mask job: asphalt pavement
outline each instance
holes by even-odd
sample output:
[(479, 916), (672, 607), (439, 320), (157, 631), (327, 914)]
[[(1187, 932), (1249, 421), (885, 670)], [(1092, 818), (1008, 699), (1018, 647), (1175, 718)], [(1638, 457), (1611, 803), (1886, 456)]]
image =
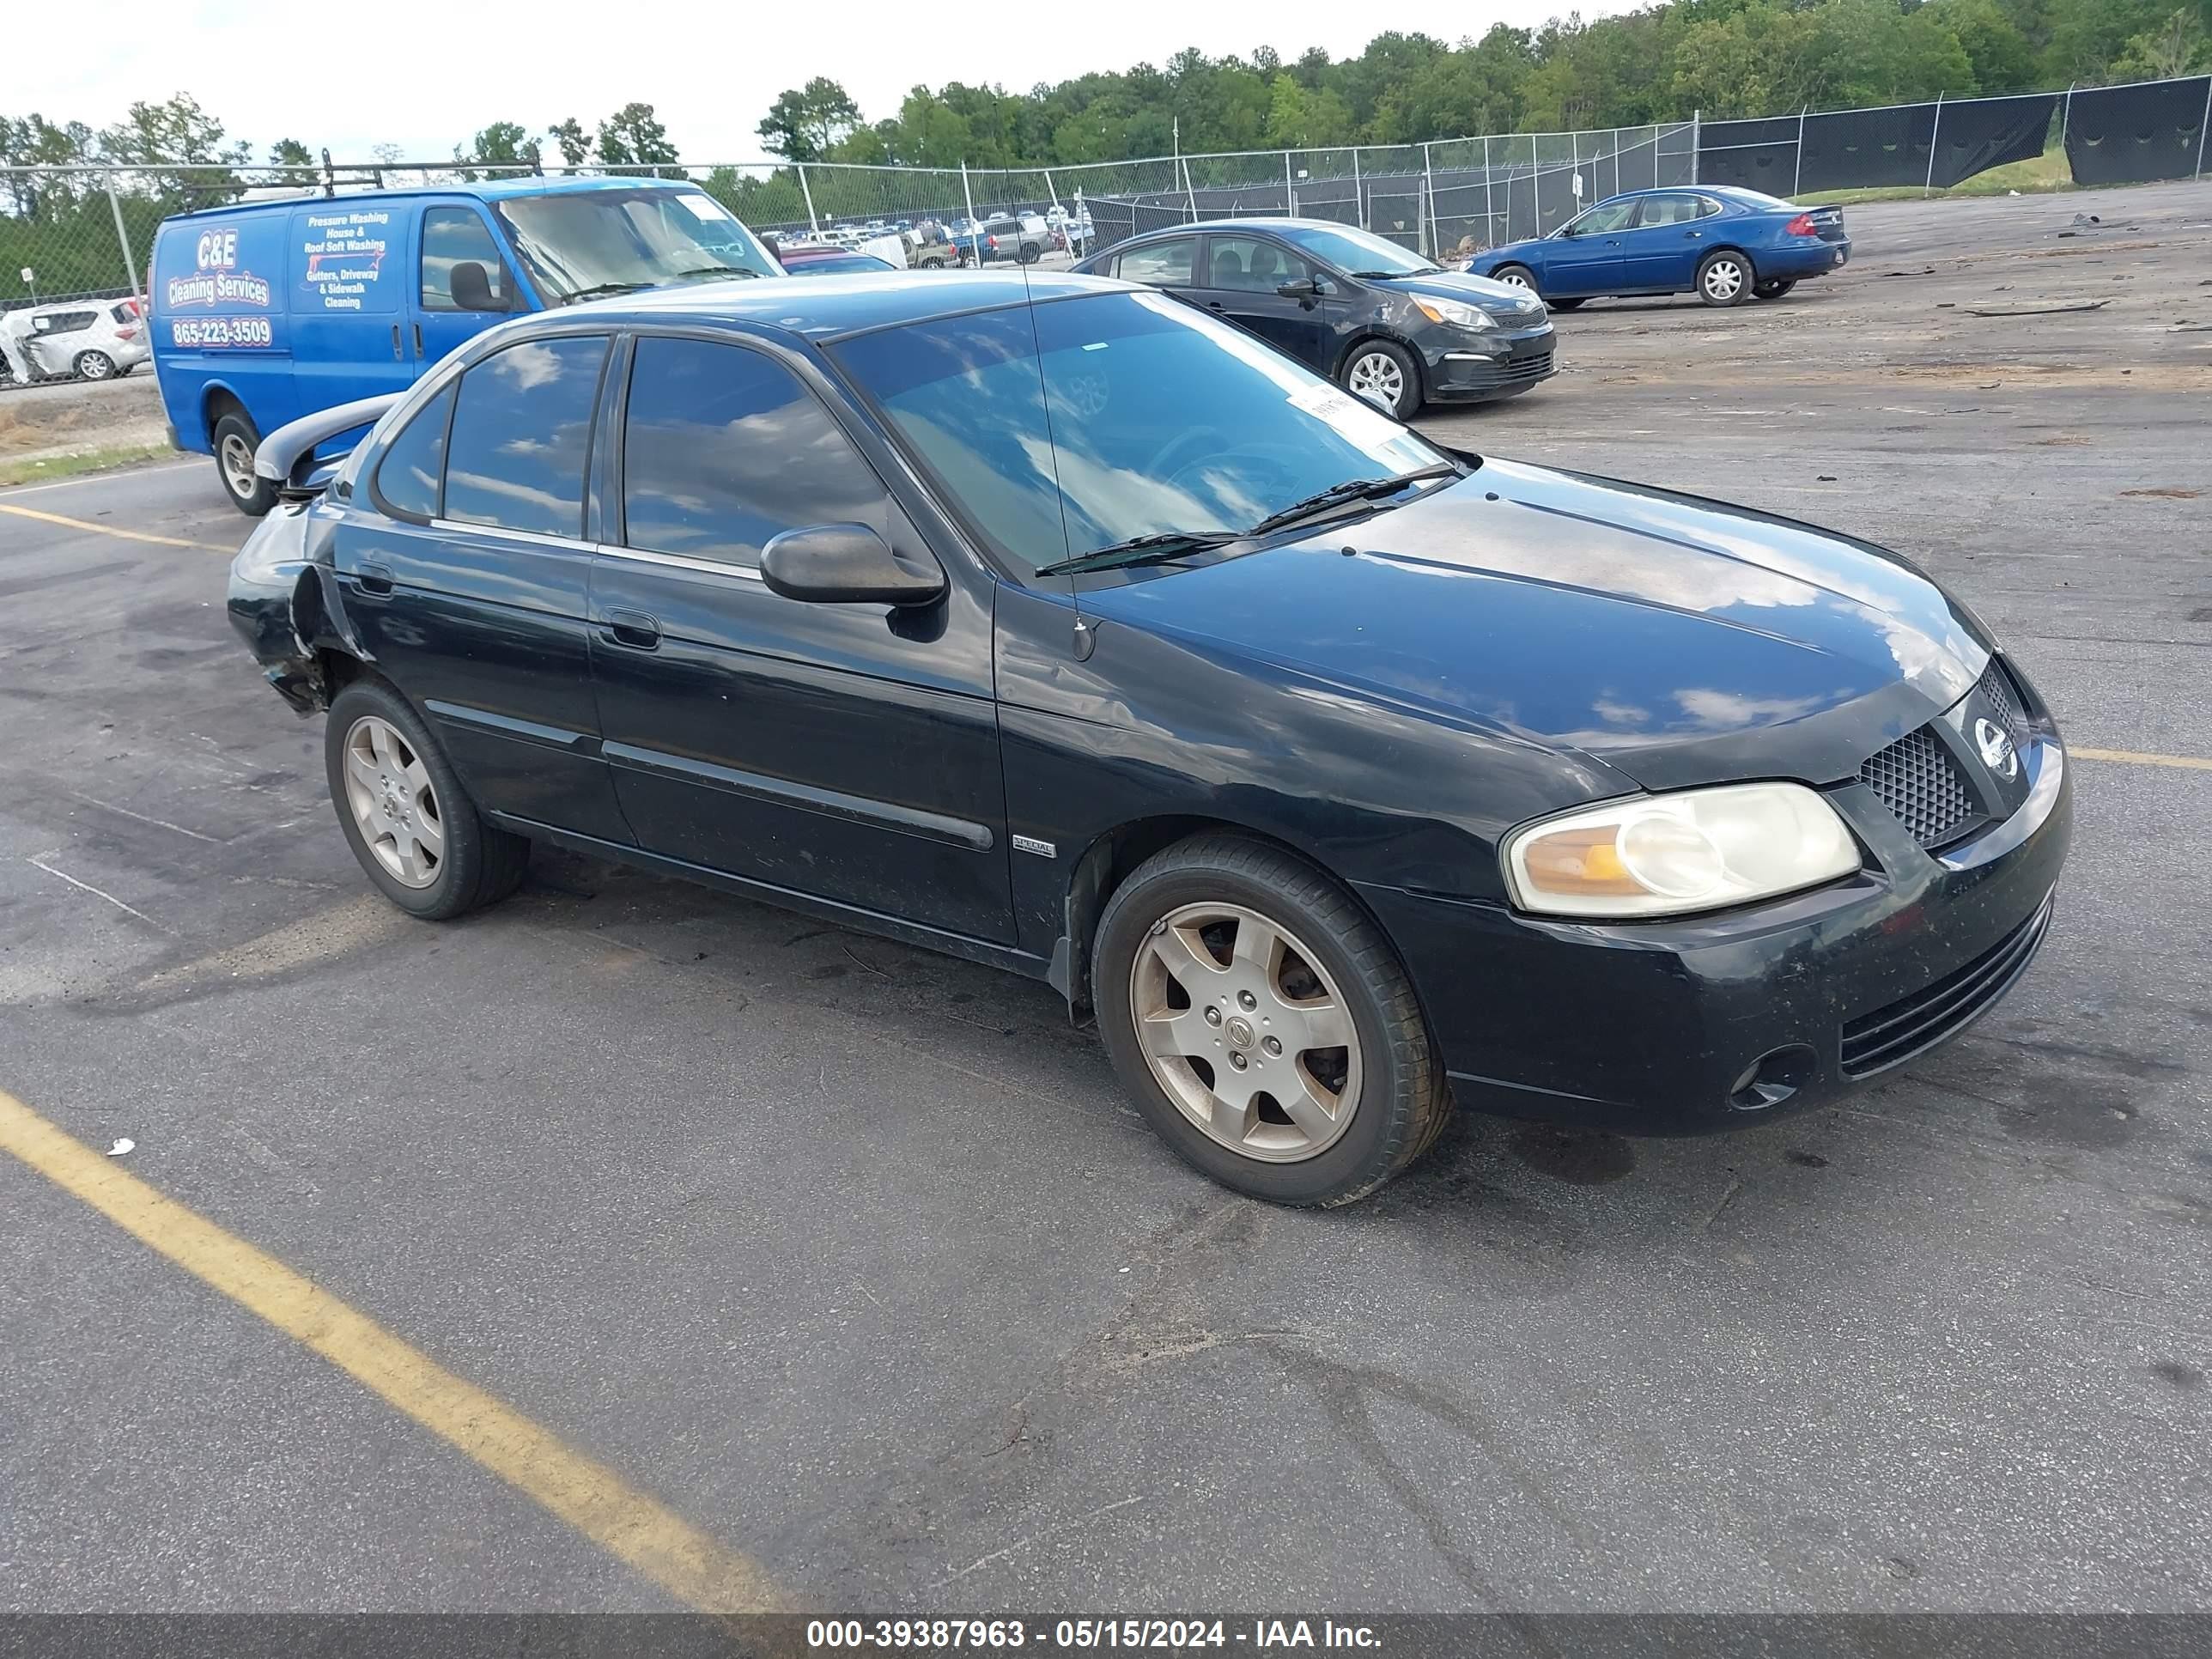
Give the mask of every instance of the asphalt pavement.
[[(1923, 1066), (1829, 1109), (1720, 1139), (1654, 1142), (1462, 1118), (1414, 1174), (1346, 1212), (1285, 1212), (1208, 1186), (1156, 1142), (1048, 988), (726, 896), (552, 854), (506, 905), (457, 925), (416, 924), (373, 897), (340, 837), (324, 789), (319, 732), (262, 686), (222, 615), (225, 555), (246, 533), (204, 460), (0, 495), (0, 1089), (139, 1182), (298, 1275), (526, 1423), (819, 1609), (881, 1611), (2204, 1609), (2212, 1601), (2212, 486), (2203, 411), (2212, 387), (2212, 187), (1849, 209), (1859, 255), (1835, 281), (1730, 313), (1678, 302), (1604, 302), (1559, 319), (1567, 373), (1521, 400), (1427, 422), (1455, 443), (1747, 501), (1895, 544), (1954, 587), (2014, 649), (2076, 745), (2077, 840), (2050, 945), (2000, 1009)], [(0, 1163), (0, 1610), (657, 1609), (694, 1601), (591, 1517), (526, 1492), (436, 1401), (404, 1410), (322, 1348), (213, 1285), (20, 1156)], [(1994, 295), (2107, 307), (2021, 319), (1971, 317)]]

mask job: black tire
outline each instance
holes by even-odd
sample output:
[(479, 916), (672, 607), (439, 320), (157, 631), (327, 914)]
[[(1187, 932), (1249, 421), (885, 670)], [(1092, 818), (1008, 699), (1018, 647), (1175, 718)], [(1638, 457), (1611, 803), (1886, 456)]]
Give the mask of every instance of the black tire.
[(73, 369), (78, 378), (89, 381), (102, 381), (116, 377), (118, 371), (114, 360), (106, 352), (96, 349), (88, 349), (79, 353), (73, 364)]
[(1756, 283), (1752, 291), (1755, 298), (1762, 301), (1778, 299), (1785, 295), (1796, 286), (1796, 279), (1772, 279)]
[(1534, 293), (1540, 293), (1533, 271), (1520, 264), (1508, 264), (1492, 273), (1493, 279), (1510, 284), (1516, 283)]
[(1018, 262), (1025, 265), (1036, 263), (1042, 256), (1042, 250), (1036, 244), (1022, 243), (1018, 251)]
[(1577, 310), (1585, 303), (1586, 296), (1553, 300), (1547, 302), (1550, 310), (1556, 312)]
[[(1114, 1067), (1157, 1133), (1192, 1166), (1224, 1186), (1260, 1200), (1296, 1206), (1336, 1206), (1357, 1200), (1400, 1174), (1432, 1146), (1449, 1118), (1451, 1098), (1412, 987), (1387, 939), (1340, 886), (1304, 861), (1262, 843), (1222, 833), (1203, 836), (1166, 849), (1143, 864), (1116, 890), (1101, 921), (1094, 945), (1092, 983), (1099, 1024)], [(1341, 997), (1360, 1044), (1362, 1081), (1347, 1124), (1322, 1151), (1296, 1162), (1272, 1162), (1239, 1153), (1200, 1128), (1156, 1079), (1138, 1037), (1131, 978), (1139, 952), (1163, 920), (1186, 905), (1225, 902), (1254, 911), (1303, 939)]]
[(242, 444), (246, 469), (250, 472), (252, 454), (258, 448), (262, 436), (244, 412), (234, 409), (222, 416), (215, 423), (210, 434), (219, 475), (227, 495), (241, 513), (258, 519), (272, 510), (277, 498), (276, 484), (252, 475), (249, 489), (237, 470), (235, 445)]
[[(404, 698), (382, 681), (363, 678), (346, 686), (331, 703), (325, 732), (326, 777), (341, 830), (372, 884), (397, 907), (422, 920), (447, 921), (495, 902), (514, 890), (527, 870), (530, 841), (485, 823), (435, 739)], [(430, 884), (416, 888), (397, 879), (371, 850), (349, 804), (345, 769), (347, 739), (357, 724), (371, 715), (394, 727), (428, 775), (445, 846)]]
[(1707, 255), (1698, 265), (1695, 278), (1698, 297), (1707, 306), (1723, 308), (1736, 306), (1750, 296), (1756, 283), (1755, 272), (1747, 257), (1733, 249), (1718, 249)]
[(1371, 358), (1387, 358), (1397, 370), (1397, 392), (1388, 403), (1373, 398), (1374, 404), (1400, 421), (1410, 420), (1423, 403), (1423, 387), (1419, 368), (1410, 353), (1395, 343), (1380, 337), (1358, 341), (1346, 355), (1338, 374), (1339, 384), (1364, 399), (1367, 394), (1356, 389), (1354, 381), (1361, 378), (1364, 365)]

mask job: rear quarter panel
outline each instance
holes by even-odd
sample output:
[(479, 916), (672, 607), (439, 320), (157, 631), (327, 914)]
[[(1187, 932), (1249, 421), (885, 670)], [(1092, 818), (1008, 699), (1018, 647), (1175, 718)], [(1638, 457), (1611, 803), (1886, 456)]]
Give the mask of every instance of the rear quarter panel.
[(261, 431), (270, 431), (297, 414), (291, 386), (291, 328), (283, 302), (288, 270), (285, 255), (285, 204), (165, 221), (155, 236), (149, 334), (158, 383), (168, 417), (184, 447), (210, 450), (208, 410), (211, 393), (227, 390), (242, 402)]

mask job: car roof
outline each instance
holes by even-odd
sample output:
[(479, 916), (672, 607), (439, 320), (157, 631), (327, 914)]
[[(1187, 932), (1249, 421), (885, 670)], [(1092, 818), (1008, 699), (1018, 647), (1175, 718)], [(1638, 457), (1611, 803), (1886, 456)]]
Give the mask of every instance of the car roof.
[(586, 315), (660, 325), (690, 321), (772, 331), (819, 342), (879, 328), (1088, 294), (1140, 291), (1133, 284), (1074, 272), (986, 270), (832, 273), (804, 278), (717, 282), (643, 292), (538, 314), (554, 323)]
[(1741, 205), (1755, 205), (1768, 200), (1781, 200), (1744, 187), (1693, 183), (1645, 187), (1618, 192), (1603, 199), (1608, 201), (1631, 199), (1657, 195), (1701, 194), (1711, 196)]
[(489, 202), (526, 196), (659, 188), (671, 191), (702, 188), (693, 181), (618, 177), (550, 177), (530, 176), (361, 191), (343, 190), (331, 197), (312, 191), (266, 201), (240, 202), (170, 216), (173, 218), (228, 216), (263, 210), (288, 210), (309, 203), (325, 202), (334, 204), (409, 199), (428, 196), (471, 197)]

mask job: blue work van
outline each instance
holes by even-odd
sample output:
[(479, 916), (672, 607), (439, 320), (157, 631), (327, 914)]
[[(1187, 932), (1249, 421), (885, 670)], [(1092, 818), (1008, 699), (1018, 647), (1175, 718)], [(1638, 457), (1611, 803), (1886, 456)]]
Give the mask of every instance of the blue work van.
[(274, 504), (274, 486), (254, 475), (252, 458), (262, 435), (293, 420), (349, 401), (404, 389), (438, 360), (499, 318), (660, 285), (783, 275), (774, 256), (726, 207), (694, 184), (637, 179), (533, 178), (238, 204), (165, 220), (155, 240), (149, 299), (154, 362), (175, 447), (213, 454), (227, 492), (243, 512), (259, 515)]

